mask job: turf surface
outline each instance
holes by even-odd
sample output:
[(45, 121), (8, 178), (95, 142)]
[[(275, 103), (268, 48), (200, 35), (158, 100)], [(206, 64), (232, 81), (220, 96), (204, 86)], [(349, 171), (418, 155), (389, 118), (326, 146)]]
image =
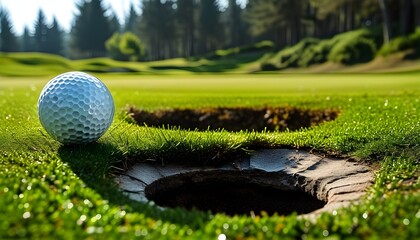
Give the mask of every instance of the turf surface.
[[(371, 74), (361, 75), (327, 74), (312, 75), (290, 74), (269, 75), (265, 74), (243, 75), (226, 74), (222, 75), (136, 76), (132, 75), (98, 75), (110, 89), (116, 104), (116, 116), (110, 129), (98, 143), (82, 146), (62, 146), (48, 137), (38, 121), (36, 107), (39, 94), (49, 77), (0, 78), (0, 238), (133, 238), (137, 236), (153, 239), (186, 239), (214, 239), (224, 233), (229, 239), (254, 238), (301, 238), (310, 239), (326, 237), (337, 238), (369, 238), (412, 239), (419, 236), (420, 216), (419, 180), (420, 136), (420, 76), (416, 74)], [(213, 164), (243, 156), (259, 148), (285, 147), (310, 149), (331, 155), (348, 155), (372, 165), (378, 169), (374, 186), (367, 194), (362, 204), (322, 215), (315, 221), (288, 216), (236, 217), (175, 209), (163, 209), (131, 201), (120, 193), (112, 180), (113, 167), (123, 167), (138, 161), (149, 159), (165, 162), (192, 162), (198, 164)], [(166, 108), (290, 106), (315, 109), (334, 108), (341, 113), (336, 120), (317, 127), (293, 132), (270, 133), (213, 131), (203, 132), (137, 126), (124, 114), (129, 105), (148, 110)]]

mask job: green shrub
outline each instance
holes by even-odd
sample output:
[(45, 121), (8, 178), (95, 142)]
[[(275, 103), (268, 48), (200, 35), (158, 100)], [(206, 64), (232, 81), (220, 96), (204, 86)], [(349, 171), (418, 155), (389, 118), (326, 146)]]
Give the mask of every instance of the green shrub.
[(129, 60), (134, 61), (138, 61), (144, 54), (144, 48), (142, 43), (138, 37), (134, 34), (130, 32), (126, 32), (121, 36), (121, 40), (119, 46), (121, 53), (127, 56), (129, 56)]
[(403, 36), (392, 39), (388, 44), (384, 44), (381, 48), (378, 53), (378, 55), (382, 56), (386, 56), (395, 53), (411, 49), (415, 50), (416, 55), (420, 54), (420, 28), (418, 28), (415, 33), (412, 34), (408, 36)]
[(315, 64), (320, 64), (329, 61), (337, 62), (347, 64), (351, 64), (370, 61), (375, 56), (376, 50), (376, 34), (370, 32), (373, 30), (362, 29), (339, 34), (330, 39), (321, 40), (312, 38), (308, 38), (301, 41), (297, 44), (293, 46), (285, 48), (280, 51), (272, 58), (260, 65), (262, 70), (268, 69), (272, 70), (272, 67), (275, 66), (280, 69), (292, 67), (306, 67)]
[(328, 55), (331, 50), (332, 47), (336, 44), (337, 40), (338, 39), (328, 39), (324, 40), (320, 40), (318, 44), (310, 46), (306, 49), (304, 53), (299, 60), (298, 65), (301, 67), (306, 67), (315, 64), (319, 64), (327, 62), (328, 58)]
[(340, 41), (334, 45), (330, 52), (328, 56), (328, 60), (336, 63), (351, 64), (362, 63), (370, 61), (374, 58), (376, 51), (376, 45), (372, 39), (362, 38), (351, 38)]
[(139, 61), (144, 55), (144, 47), (142, 43), (138, 37), (134, 34), (130, 32), (126, 32), (122, 34), (117, 33), (113, 34), (110, 39), (107, 40), (106, 44), (106, 48), (111, 58), (122, 61)]
[(261, 52), (269, 52), (274, 50), (275, 46), (273, 42), (269, 41), (261, 41), (261, 42), (244, 46), (214, 51), (204, 55), (204, 59), (205, 58), (209, 60), (215, 60), (223, 58), (230, 57), (235, 55), (242, 54)]
[(121, 38), (119, 33), (115, 33), (106, 41), (105, 45), (109, 55), (110, 55), (110, 57), (116, 60), (127, 61), (127, 56), (123, 55), (120, 50), (119, 47), (120, 38)]
[(262, 71), (271, 71), (291, 67), (296, 67), (300, 66), (299, 63), (301, 57), (306, 55), (306, 50), (317, 44), (320, 40), (312, 38), (308, 38), (303, 40), (294, 46), (288, 47), (280, 51), (273, 57), (261, 63), (260, 67)]
[(306, 51), (319, 43), (319, 39), (309, 38), (308, 38), (301, 41), (297, 44), (293, 46), (286, 48), (281, 51), (274, 57), (276, 62), (280, 64), (281, 68), (294, 67), (299, 67), (299, 61), (300, 61), (302, 57), (306, 55)]

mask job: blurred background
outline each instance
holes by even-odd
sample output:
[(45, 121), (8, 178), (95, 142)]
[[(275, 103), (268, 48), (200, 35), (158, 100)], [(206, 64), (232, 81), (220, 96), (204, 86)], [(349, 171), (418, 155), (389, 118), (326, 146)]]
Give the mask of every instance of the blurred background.
[(304, 67), (329, 61), (347, 64), (361, 63), (370, 61), (378, 55), (388, 55), (400, 51), (410, 50), (405, 56), (418, 59), (420, 32), (415, 30), (420, 23), (420, 0), (125, 0), (121, 1), (99, 0), (62, 0), (58, 1), (46, 0), (0, 0), (0, 52), (36, 52), (56, 54), (72, 59), (107, 57), (122, 61), (152, 61), (177, 58), (196, 60), (203, 57), (210, 60), (221, 59), (234, 55), (242, 54), (238, 61), (251, 61), (260, 60), (262, 70), (272, 70), (293, 67)]

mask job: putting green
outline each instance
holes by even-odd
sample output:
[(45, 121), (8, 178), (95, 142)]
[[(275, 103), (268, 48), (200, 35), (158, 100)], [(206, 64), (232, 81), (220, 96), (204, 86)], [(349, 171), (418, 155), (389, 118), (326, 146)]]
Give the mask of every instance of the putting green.
[[(241, 238), (274, 239), (300, 238), (315, 239), (328, 236), (334, 238), (381, 238), (412, 239), (419, 236), (420, 214), (417, 209), (420, 204), (419, 192), (420, 124), (420, 74), (263, 74), (241, 75), (230, 74), (216, 75), (135, 75), (111, 74), (99, 76), (108, 86), (115, 100), (116, 116), (111, 128), (96, 144), (81, 146), (62, 146), (48, 137), (38, 121), (36, 107), (40, 91), (50, 77), (0, 78), (0, 238), (132, 238), (142, 236), (149, 239), (216, 239), (223, 234), (229, 239)], [(282, 147), (307, 149), (328, 155), (350, 156), (371, 166), (377, 170), (374, 184), (360, 204), (321, 215), (316, 220), (298, 218), (294, 215), (286, 216), (231, 216), (178, 209), (160, 209), (154, 205), (135, 202), (123, 195), (112, 179), (115, 169), (125, 167), (137, 161), (155, 160), (164, 163), (181, 163), (187, 160), (208, 165), (227, 162), (262, 148)], [(262, 132), (188, 131), (175, 128), (155, 128), (135, 125), (125, 112), (131, 106), (147, 110), (179, 108), (291, 106), (306, 109), (337, 109), (340, 113), (336, 119), (313, 128), (307, 128), (292, 132)]]

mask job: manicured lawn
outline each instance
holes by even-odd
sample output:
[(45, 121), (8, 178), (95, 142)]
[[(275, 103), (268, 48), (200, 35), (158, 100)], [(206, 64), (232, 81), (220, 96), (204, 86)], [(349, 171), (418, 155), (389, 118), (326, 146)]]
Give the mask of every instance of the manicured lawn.
[[(111, 90), (116, 104), (116, 116), (110, 129), (97, 143), (83, 146), (62, 146), (46, 135), (37, 118), (37, 101), (40, 91), (50, 77), (24, 77), (20, 78), (0, 77), (0, 238), (122, 238), (141, 236), (152, 239), (216, 239), (222, 233), (230, 239), (257, 238), (261, 239), (314, 238), (330, 237), (334, 239), (350, 237), (365, 238), (413, 239), (420, 236), (419, 160), (420, 156), (420, 74), (329, 74), (307, 75), (302, 74), (200, 75), (136, 75), (110, 74), (99, 76)], [(315, 221), (289, 216), (236, 217), (177, 209), (161, 209), (151, 204), (147, 205), (131, 201), (120, 193), (112, 179), (112, 166), (121, 166), (148, 159), (166, 162), (191, 162), (211, 164), (222, 161), (228, 161), (260, 148), (285, 147), (310, 149), (332, 155), (351, 156), (378, 169), (374, 186), (369, 191), (361, 204), (322, 215)], [(291, 132), (238, 132), (212, 131), (204, 132), (180, 130), (172, 127), (156, 128), (134, 125), (125, 113), (130, 106), (148, 110), (169, 108), (292, 106), (307, 109), (335, 109), (341, 113), (337, 119), (317, 127)]]

